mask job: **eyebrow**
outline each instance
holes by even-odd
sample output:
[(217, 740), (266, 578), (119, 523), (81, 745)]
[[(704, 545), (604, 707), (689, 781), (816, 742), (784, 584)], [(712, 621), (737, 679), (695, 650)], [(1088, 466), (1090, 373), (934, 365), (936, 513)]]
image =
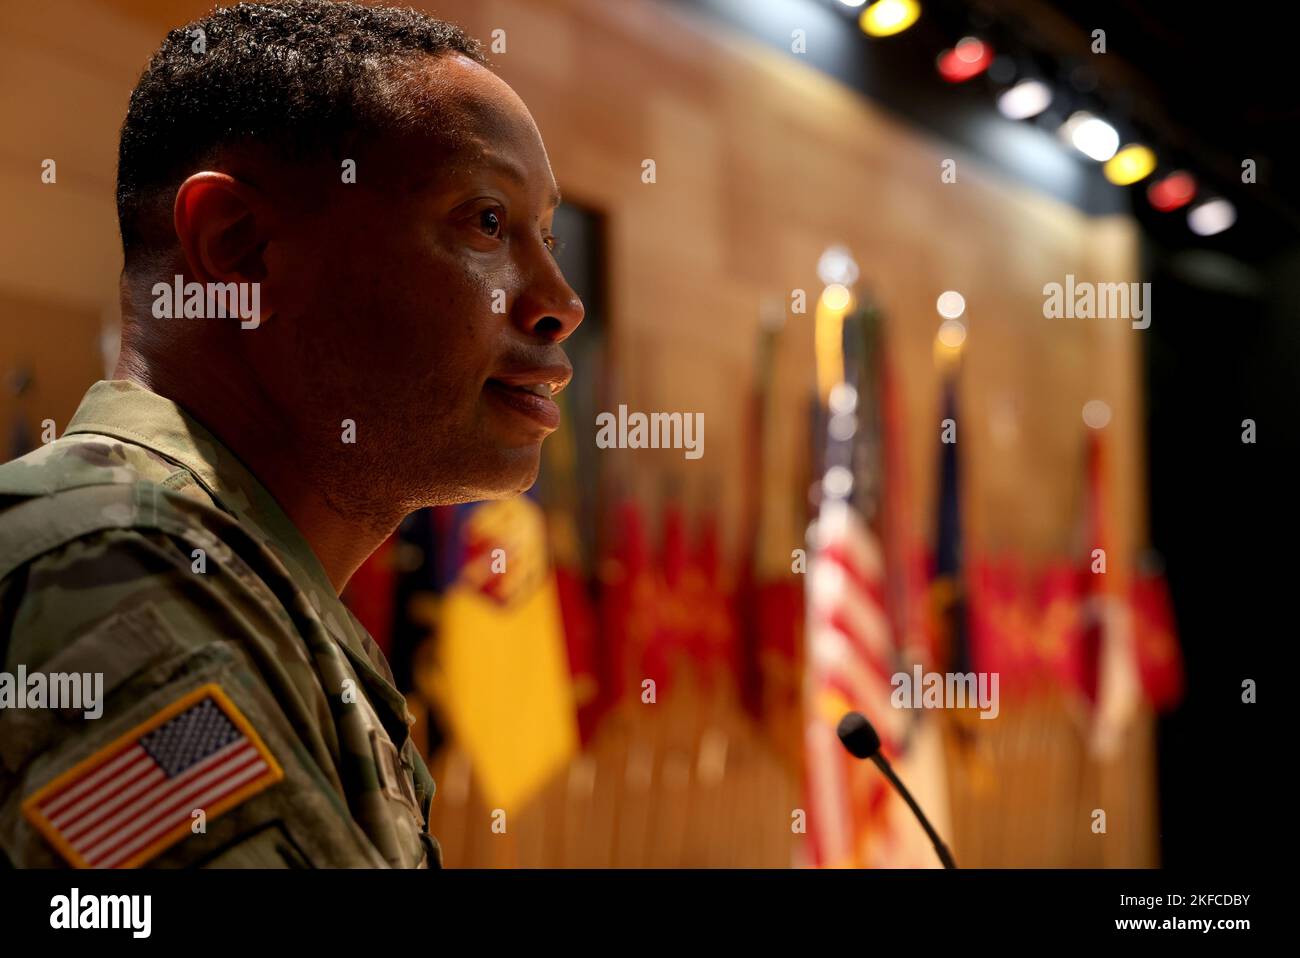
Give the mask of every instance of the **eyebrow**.
[[(507, 177), (521, 188), (525, 189), (529, 186), (528, 179), (522, 168), (513, 162), (500, 157), (491, 157), (486, 160), (487, 167)], [(548, 197), (551, 206), (559, 206), (563, 200), (557, 187)]]

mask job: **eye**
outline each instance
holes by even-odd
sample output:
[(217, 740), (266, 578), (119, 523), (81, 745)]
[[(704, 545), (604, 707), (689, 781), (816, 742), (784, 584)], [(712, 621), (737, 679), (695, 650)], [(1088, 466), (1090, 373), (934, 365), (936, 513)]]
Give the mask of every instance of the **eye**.
[(552, 235), (548, 235), (543, 238), (543, 243), (553, 256), (558, 258), (565, 247), (565, 243)]
[(493, 237), (500, 236), (502, 228), (502, 220), (497, 208), (490, 208), (483, 209), (479, 214), (479, 228), (486, 234)]

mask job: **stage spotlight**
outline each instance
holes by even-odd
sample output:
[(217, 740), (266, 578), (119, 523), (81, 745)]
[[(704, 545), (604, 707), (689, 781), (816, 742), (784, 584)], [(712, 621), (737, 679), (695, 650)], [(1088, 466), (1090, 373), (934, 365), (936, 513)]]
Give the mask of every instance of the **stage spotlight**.
[(892, 36), (902, 32), (914, 24), (920, 15), (920, 5), (914, 0), (878, 0), (863, 11), (859, 19), (859, 25), (864, 32), (873, 37), (883, 37)]
[(1087, 156), (1099, 162), (1103, 162), (1115, 155), (1119, 145), (1118, 133), (1110, 124), (1085, 111), (1077, 111), (1060, 128), (1061, 135), (1078, 150)]
[(867, 0), (839, 0), (839, 2), (848, 7), (853, 8), (861, 7)]
[(1188, 204), (1196, 196), (1196, 181), (1192, 175), (1184, 171), (1176, 171), (1163, 178), (1152, 183), (1148, 189), (1148, 199), (1153, 208), (1161, 212), (1170, 212)]
[(992, 49), (985, 43), (974, 37), (964, 37), (955, 47), (942, 52), (937, 59), (937, 69), (943, 79), (951, 83), (965, 82), (985, 71), (989, 66), (993, 57)]
[(1189, 210), (1188, 217), (1188, 226), (1195, 233), (1202, 236), (1210, 236), (1224, 231), (1233, 225), (1236, 219), (1236, 209), (1227, 199), (1216, 198), (1201, 203)]
[(1003, 115), (1014, 120), (1028, 119), (1038, 115), (1048, 108), (1053, 98), (1052, 90), (1046, 83), (1035, 79), (1024, 79), (1005, 91), (998, 97), (997, 104), (998, 108)]
[(1152, 173), (1156, 165), (1155, 153), (1148, 147), (1138, 144), (1129, 144), (1104, 163), (1103, 173), (1110, 182), (1116, 185), (1123, 186), (1134, 184)]

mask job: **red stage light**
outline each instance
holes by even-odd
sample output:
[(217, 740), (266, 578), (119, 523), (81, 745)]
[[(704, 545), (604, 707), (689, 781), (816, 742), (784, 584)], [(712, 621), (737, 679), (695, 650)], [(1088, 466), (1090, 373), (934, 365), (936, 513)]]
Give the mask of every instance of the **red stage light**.
[(1148, 190), (1148, 199), (1153, 208), (1162, 212), (1170, 212), (1188, 204), (1196, 195), (1196, 180), (1188, 173), (1179, 170), (1151, 184)]
[(956, 47), (942, 52), (937, 59), (937, 68), (942, 78), (948, 82), (957, 83), (966, 81), (985, 71), (993, 59), (993, 51), (989, 45), (973, 37), (966, 37), (959, 42)]

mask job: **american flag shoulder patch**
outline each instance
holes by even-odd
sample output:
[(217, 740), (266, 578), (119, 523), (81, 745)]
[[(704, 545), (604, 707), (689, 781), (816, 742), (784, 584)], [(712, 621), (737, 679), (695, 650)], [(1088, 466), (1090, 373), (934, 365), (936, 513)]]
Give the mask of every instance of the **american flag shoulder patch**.
[(283, 770), (245, 717), (215, 682), (191, 691), (51, 781), (23, 802), (23, 814), (69, 863), (78, 868), (132, 868), (141, 865), (191, 833), (194, 811), (201, 808), (208, 822), (283, 778)]

